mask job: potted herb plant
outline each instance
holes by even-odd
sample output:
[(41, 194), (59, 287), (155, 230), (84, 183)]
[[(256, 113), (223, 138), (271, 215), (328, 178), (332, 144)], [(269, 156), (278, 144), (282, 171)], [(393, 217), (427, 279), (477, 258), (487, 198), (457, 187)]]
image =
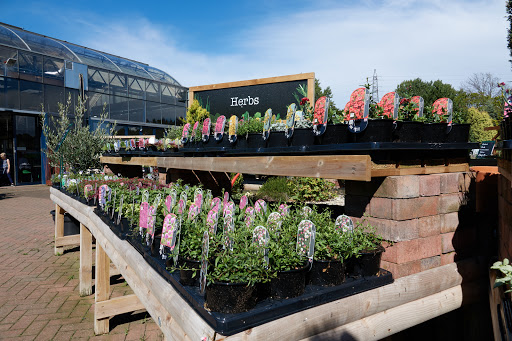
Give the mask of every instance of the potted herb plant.
[(383, 238), (376, 233), (376, 228), (364, 221), (365, 220), (356, 222), (352, 236), (352, 242), (353, 254), (348, 263), (348, 273), (353, 276), (357, 277), (362, 276), (373, 276), (379, 273), (382, 253), (386, 251), (382, 245)]

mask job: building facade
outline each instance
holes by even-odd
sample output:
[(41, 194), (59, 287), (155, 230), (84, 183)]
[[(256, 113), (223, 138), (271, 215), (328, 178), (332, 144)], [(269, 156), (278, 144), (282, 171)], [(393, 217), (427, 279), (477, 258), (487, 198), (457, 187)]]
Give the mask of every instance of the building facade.
[(80, 94), (85, 95), (87, 111), (86, 118), (91, 128), (95, 127), (103, 110), (107, 112), (107, 122), (116, 122), (117, 135), (154, 135), (161, 138), (165, 129), (185, 117), (186, 109), (187, 89), (167, 73), (145, 64), (60, 40), (44, 36), (2, 23), (0, 23), (0, 152), (5, 152), (11, 162), (11, 175), (17, 184), (34, 183), (44, 183), (49, 173), (47, 162), (41, 151), (44, 147), (44, 139), (41, 135), (40, 116), (41, 111), (54, 115), (58, 113), (58, 103), (65, 103), (70, 96), (73, 109), (77, 102)]

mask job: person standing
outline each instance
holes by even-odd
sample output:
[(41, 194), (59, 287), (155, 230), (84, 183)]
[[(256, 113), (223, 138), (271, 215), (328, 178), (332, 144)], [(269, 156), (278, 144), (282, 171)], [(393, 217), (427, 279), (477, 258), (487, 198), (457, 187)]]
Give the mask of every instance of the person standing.
[(10, 166), (10, 160), (7, 158), (6, 153), (0, 153), (0, 157), (2, 162), (2, 175), (6, 175), (12, 187), (14, 184), (11, 177), (10, 172), (11, 167)]

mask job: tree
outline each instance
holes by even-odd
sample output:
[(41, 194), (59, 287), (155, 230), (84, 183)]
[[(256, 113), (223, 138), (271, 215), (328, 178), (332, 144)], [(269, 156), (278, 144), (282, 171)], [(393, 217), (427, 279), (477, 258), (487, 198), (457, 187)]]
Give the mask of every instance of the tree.
[(324, 96), (328, 98), (330, 102), (329, 106), (333, 109), (337, 111), (339, 111), (334, 102), (332, 99), (332, 91), (330, 87), (331, 86), (328, 86), (324, 89), (321, 88), (320, 82), (316, 77), (315, 79), (315, 101), (319, 98)]
[(495, 76), (490, 73), (473, 73), (466, 81), (462, 83), (461, 87), (465, 92), (478, 94), (484, 97), (489, 98), (499, 95), (500, 91), (499, 87), (497, 85), (499, 82), (499, 78)]
[(493, 126), (493, 122), (491, 118), (487, 112), (479, 110), (475, 108), (469, 108), (468, 112), (466, 117), (467, 123), (471, 124), (470, 132), (470, 136), (469, 138), (471, 142), (479, 142), (491, 140), (494, 136), (495, 132), (493, 131), (485, 131), (484, 128)]
[[(89, 126), (85, 124), (84, 118), (86, 111), (85, 105), (86, 99), (79, 98), (78, 103), (75, 109), (74, 117), (70, 119), (68, 115), (71, 104), (71, 96), (69, 96), (66, 104), (58, 103), (59, 114), (56, 118), (43, 112), (42, 111), (41, 118), (42, 131), (46, 141), (46, 149), (43, 151), (47, 156), (52, 166), (60, 166), (61, 159), (64, 166), (74, 172), (78, 172), (101, 167), (100, 158), (102, 148), (114, 133), (116, 125), (109, 127), (105, 122), (106, 115), (104, 110), (100, 116), (100, 120), (94, 130), (91, 130)], [(59, 143), (65, 138), (59, 148)]]

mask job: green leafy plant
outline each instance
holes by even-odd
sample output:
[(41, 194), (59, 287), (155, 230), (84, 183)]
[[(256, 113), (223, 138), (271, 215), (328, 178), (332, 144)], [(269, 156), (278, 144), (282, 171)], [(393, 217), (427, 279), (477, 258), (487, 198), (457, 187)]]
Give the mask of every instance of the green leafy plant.
[(202, 107), (199, 101), (200, 100), (194, 99), (192, 103), (188, 109), (186, 115), (186, 122), (191, 124), (192, 125), (197, 121), (201, 122), (205, 119), (211, 116), (207, 109)]
[(353, 254), (357, 255), (361, 252), (369, 252), (381, 247), (383, 240), (382, 236), (381, 236), (376, 232), (376, 228), (367, 222), (365, 218), (364, 220), (355, 222), (354, 226), (354, 230), (352, 236), (353, 250)]
[(327, 180), (319, 178), (299, 177), (294, 177), (288, 183), (289, 190), (292, 194), (291, 198), (297, 201), (324, 201), (332, 199), (336, 196), (335, 185), (331, 182)]
[[(231, 196), (235, 199), (239, 199), (242, 195), (244, 188), (244, 180), (243, 176), (240, 172), (239, 174), (232, 186), (231, 191)], [(230, 177), (233, 181), (234, 177), (237, 175), (236, 173), (232, 173), (231, 172)]]
[(494, 263), (491, 267), (491, 269), (499, 270), (503, 276), (504, 277), (496, 278), (494, 285), (494, 288), (506, 285), (507, 289), (505, 292), (506, 293), (512, 292), (511, 285), (512, 287), (512, 267), (508, 258), (506, 258), (502, 260), (504, 261), (498, 261)]
[(287, 177), (271, 177), (266, 180), (256, 193), (256, 197), (269, 201), (285, 202), (290, 200), (290, 199), (293, 194), (292, 190), (289, 185)]

